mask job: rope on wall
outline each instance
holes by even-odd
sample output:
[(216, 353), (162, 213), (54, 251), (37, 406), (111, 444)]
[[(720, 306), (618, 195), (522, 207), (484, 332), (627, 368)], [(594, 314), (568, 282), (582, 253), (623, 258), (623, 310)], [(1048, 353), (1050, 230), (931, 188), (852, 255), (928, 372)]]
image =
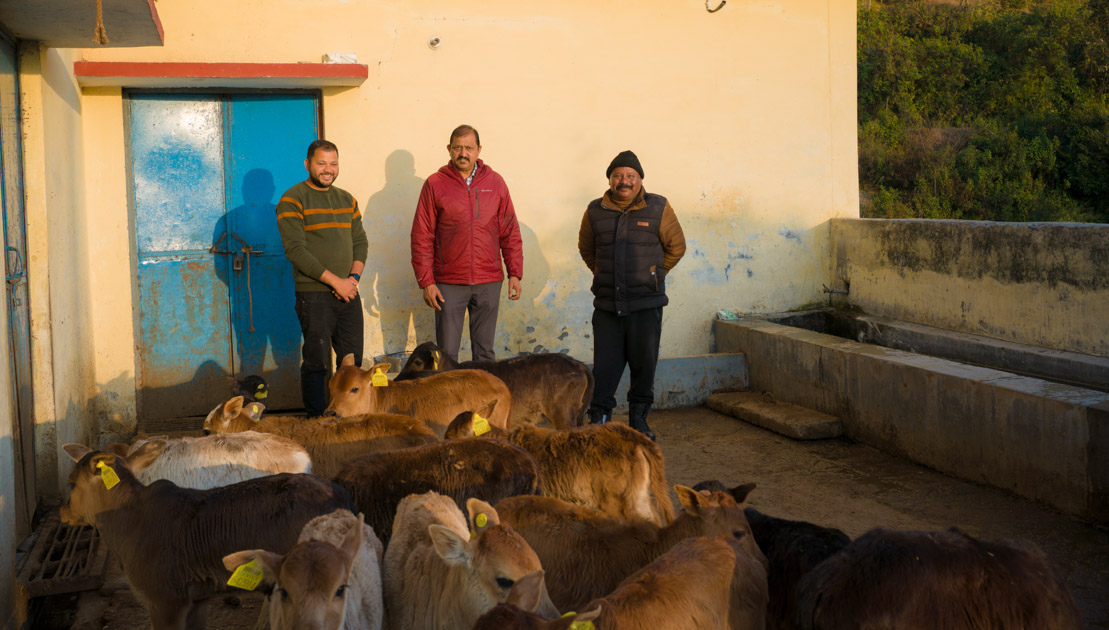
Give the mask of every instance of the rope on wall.
[(103, 22), (103, 17), (102, 0), (96, 0), (96, 9), (97, 17), (96, 26), (94, 34), (94, 42), (101, 45), (106, 44), (109, 42)]

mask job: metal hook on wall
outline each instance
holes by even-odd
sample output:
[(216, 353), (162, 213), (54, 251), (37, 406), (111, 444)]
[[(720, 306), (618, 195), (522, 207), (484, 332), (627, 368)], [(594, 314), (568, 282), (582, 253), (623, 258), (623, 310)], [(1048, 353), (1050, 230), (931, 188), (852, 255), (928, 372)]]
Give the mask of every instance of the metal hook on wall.
[(710, 4), (711, 0), (706, 0), (705, 9), (710, 13), (714, 13), (718, 11), (724, 7), (727, 1), (728, 0), (721, 0), (719, 5), (715, 8), (710, 8)]

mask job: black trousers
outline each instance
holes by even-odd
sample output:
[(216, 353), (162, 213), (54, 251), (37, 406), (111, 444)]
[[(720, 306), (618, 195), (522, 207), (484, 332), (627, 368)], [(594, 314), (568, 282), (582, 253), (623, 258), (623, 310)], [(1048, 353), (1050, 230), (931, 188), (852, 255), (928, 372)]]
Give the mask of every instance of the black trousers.
[(593, 406), (609, 410), (616, 406), (615, 393), (626, 364), (630, 370), (630, 384), (627, 401), (632, 404), (641, 403), (652, 404), (654, 399), (653, 386), (661, 335), (662, 307), (633, 312), (623, 316), (595, 308), (593, 316), (594, 364), (593, 369), (595, 385), (592, 401)]
[(302, 398), (308, 418), (322, 415), (327, 405), (327, 387), (329, 374), (333, 367), (331, 355), (332, 348), (340, 361), (347, 354), (353, 354), (356, 364), (360, 366), (362, 361), (364, 329), (362, 303), (359, 295), (349, 302), (340, 301), (329, 292), (296, 292), (296, 311), (303, 335), (301, 375)]

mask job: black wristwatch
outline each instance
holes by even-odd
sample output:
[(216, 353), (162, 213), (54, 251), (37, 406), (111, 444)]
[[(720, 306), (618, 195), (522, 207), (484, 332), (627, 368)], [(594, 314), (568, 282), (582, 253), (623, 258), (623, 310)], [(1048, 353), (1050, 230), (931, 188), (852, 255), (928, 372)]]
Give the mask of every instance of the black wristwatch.
[(360, 275), (352, 272), (353, 273), (348, 274), (348, 277), (353, 277), (358, 283), (360, 280)]

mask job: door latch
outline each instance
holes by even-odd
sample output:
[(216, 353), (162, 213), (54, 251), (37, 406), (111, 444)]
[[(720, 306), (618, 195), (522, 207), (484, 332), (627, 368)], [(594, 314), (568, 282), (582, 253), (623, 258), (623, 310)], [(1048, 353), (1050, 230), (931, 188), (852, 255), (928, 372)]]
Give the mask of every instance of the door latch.
[(244, 257), (242, 253), (236, 253), (232, 261), (232, 269), (237, 272), (243, 270), (244, 262)]

